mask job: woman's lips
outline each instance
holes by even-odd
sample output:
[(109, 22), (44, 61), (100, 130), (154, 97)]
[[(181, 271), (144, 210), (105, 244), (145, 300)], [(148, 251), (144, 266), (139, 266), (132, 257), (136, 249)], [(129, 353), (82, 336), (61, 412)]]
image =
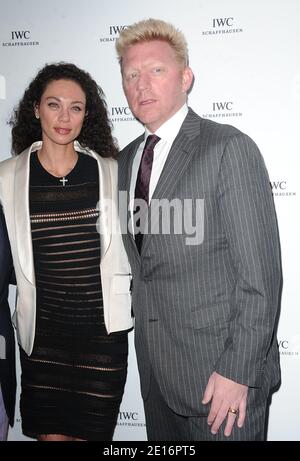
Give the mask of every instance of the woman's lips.
[(71, 129), (56, 127), (54, 129), (58, 134), (65, 135), (69, 134), (71, 131)]

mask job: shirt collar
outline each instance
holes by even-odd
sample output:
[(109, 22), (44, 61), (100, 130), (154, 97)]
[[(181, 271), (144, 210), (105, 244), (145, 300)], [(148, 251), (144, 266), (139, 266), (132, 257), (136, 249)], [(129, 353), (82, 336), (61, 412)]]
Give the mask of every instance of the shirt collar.
[[(185, 118), (188, 113), (188, 107), (186, 102), (176, 113), (156, 130), (155, 134), (161, 138), (167, 141), (173, 142), (178, 133)], [(145, 129), (145, 139), (152, 134), (146, 127)]]

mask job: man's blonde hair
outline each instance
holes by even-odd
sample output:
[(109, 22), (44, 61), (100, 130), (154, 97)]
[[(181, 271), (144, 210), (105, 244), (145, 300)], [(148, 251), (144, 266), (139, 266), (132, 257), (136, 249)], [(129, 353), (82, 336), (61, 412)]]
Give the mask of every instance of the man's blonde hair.
[(122, 64), (122, 59), (128, 48), (133, 45), (144, 42), (147, 42), (155, 40), (159, 40), (167, 42), (172, 47), (179, 62), (184, 67), (188, 65), (188, 49), (186, 40), (182, 32), (171, 24), (164, 21), (150, 18), (133, 24), (121, 31), (119, 37), (116, 41), (116, 49), (121, 66)]

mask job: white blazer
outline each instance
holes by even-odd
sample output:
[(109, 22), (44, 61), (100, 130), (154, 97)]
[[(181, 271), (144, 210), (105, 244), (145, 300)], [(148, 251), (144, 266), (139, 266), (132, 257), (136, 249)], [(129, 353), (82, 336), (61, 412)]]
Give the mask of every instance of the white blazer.
[[(43, 146), (40, 140), (17, 156), (6, 160), (0, 163), (0, 199), (5, 216), (11, 247), (17, 283), (17, 301), (13, 319), (17, 332), (18, 342), (28, 355), (32, 353), (35, 335), (36, 313), (36, 289), (29, 207), (29, 180), (30, 154)], [(131, 315), (131, 296), (130, 292), (131, 270), (123, 244), (118, 213), (117, 161), (101, 157), (88, 148), (84, 148), (75, 140), (74, 146), (75, 150), (91, 156), (97, 160), (99, 175), (99, 194), (100, 214), (98, 224), (99, 236), (101, 243), (101, 254), (100, 269), (103, 295), (104, 315), (105, 325), (108, 333), (129, 329), (134, 325)]]

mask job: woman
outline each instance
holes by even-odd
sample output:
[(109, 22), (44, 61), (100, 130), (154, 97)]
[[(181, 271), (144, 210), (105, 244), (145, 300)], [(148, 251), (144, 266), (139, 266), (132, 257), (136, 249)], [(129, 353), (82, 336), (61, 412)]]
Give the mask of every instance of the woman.
[(7, 224), (18, 288), (18, 298), (15, 316), (22, 371), (21, 413), (23, 434), (40, 440), (112, 440), (127, 373), (128, 330), (132, 327), (130, 289), (130, 269), (123, 246), (117, 214), (117, 183), (116, 148), (113, 141), (102, 91), (87, 73), (68, 63), (59, 63), (45, 66), (30, 84), (13, 117), (12, 144), (15, 157), (0, 163), (1, 199)]

